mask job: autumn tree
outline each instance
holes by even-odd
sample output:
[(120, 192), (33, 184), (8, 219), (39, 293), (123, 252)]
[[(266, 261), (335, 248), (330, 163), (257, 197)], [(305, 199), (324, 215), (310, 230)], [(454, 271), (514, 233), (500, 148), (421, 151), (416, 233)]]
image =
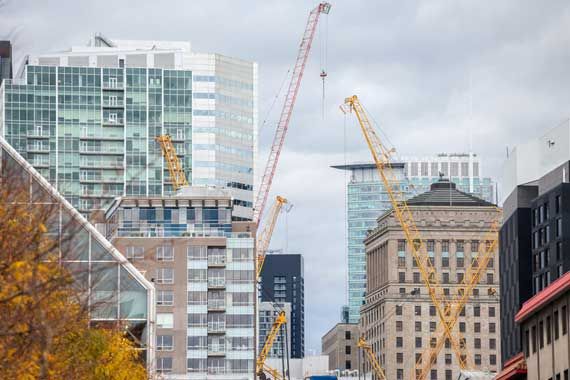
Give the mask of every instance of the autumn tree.
[(73, 239), (80, 225), (71, 222), (67, 225), (54, 224), (54, 218), (60, 218), (60, 205), (54, 197), (5, 155), (0, 160), (0, 371), (2, 378), (21, 379), (147, 379), (146, 371), (132, 342), (128, 340), (119, 322), (109, 329), (90, 327), (89, 318), (90, 307), (87, 296), (89, 289), (84, 288), (80, 279), (88, 277), (87, 267), (78, 268), (66, 264), (66, 259), (73, 254)]

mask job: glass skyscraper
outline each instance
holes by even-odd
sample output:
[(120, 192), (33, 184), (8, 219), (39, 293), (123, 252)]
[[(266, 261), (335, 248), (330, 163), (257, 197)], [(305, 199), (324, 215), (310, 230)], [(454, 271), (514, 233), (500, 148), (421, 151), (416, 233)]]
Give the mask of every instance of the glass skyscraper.
[(116, 196), (159, 196), (172, 194), (173, 190), (167, 168), (162, 159), (160, 147), (153, 138), (161, 134), (169, 134), (191, 185), (213, 186), (229, 188), (234, 198), (234, 219), (241, 220), (251, 219), (253, 196), (253, 167), (257, 141), (257, 64), (219, 55), (194, 53), (187, 42), (135, 41), (118, 41), (96, 36), (88, 47), (73, 47), (69, 52), (29, 57), (20, 77), (4, 83), (0, 91), (0, 134), (70, 201), (72, 205), (84, 213), (106, 208)]
[[(360, 316), (360, 308), (363, 304), (366, 290), (366, 261), (363, 241), (368, 231), (376, 227), (376, 220), (382, 213), (392, 207), (385, 188), (378, 178), (376, 166), (371, 163), (332, 166), (333, 168), (350, 171), (350, 175), (347, 185), (347, 281), (348, 315), (347, 323), (358, 323)], [(395, 180), (405, 198), (413, 196), (428, 191), (431, 184), (439, 180), (441, 175), (456, 183), (459, 190), (476, 196), (491, 202), (495, 202), (495, 184), (490, 177), (481, 177), (480, 159), (477, 155), (466, 153), (450, 154), (442, 153), (432, 157), (403, 159), (402, 162), (392, 164), (392, 171)]]

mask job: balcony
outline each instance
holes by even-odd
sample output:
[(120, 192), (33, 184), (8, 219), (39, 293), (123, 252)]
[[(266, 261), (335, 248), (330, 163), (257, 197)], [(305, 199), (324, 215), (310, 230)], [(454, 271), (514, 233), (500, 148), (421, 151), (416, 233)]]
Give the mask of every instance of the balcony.
[(103, 136), (98, 136), (86, 134), (83, 134), (80, 136), (80, 140), (95, 140), (116, 141), (124, 141), (124, 137), (122, 133), (121, 135), (111, 134)]
[(32, 144), (34, 145), (28, 145), (27, 148), (27, 152), (30, 153), (48, 153), (50, 152), (50, 148), (48, 144), (44, 145), (36, 144)]
[(208, 351), (207, 355), (210, 356), (225, 356), (225, 352), (226, 348), (224, 344), (209, 344), (208, 347)]
[(207, 329), (208, 333), (211, 334), (225, 334), (226, 330), (226, 327), (225, 322), (208, 322)]
[(118, 162), (107, 162), (85, 161), (81, 161), (79, 165), (80, 170), (81, 169), (86, 168), (91, 168), (112, 169), (122, 169), (123, 167), (123, 163), (122, 161)]
[(50, 137), (50, 135), (49, 131), (41, 131), (35, 130), (33, 131), (28, 131), (27, 133), (27, 137), (32, 138), (42, 139), (46, 139)]
[(216, 299), (212, 300), (208, 300), (207, 307), (208, 311), (225, 311), (226, 305), (225, 300), (221, 299)]
[(118, 118), (116, 119), (106, 119), (102, 121), (102, 125), (105, 126), (123, 126), (124, 124), (124, 119), (122, 118)]
[(120, 109), (124, 108), (124, 102), (120, 101), (115, 102), (105, 101), (102, 103), (103, 108)]
[(226, 283), (225, 278), (208, 278), (208, 288), (211, 289), (224, 289), (226, 285)]
[(123, 173), (117, 173), (118, 177), (121, 177), (119, 178), (88, 178), (84, 177), (80, 178), (80, 182), (83, 183), (92, 183), (113, 184), (122, 184), (123, 182)]
[(81, 154), (85, 154), (106, 155), (106, 154), (113, 155), (123, 155), (124, 153), (123, 148), (121, 147), (110, 147), (105, 149), (93, 147), (80, 147), (80, 149), (79, 153)]
[(120, 82), (112, 81), (108, 81), (110, 82), (103, 82), (102, 85), (102, 89), (104, 90), (119, 91), (123, 91), (124, 89), (124, 83)]
[(225, 267), (226, 263), (226, 256), (208, 256), (208, 266), (211, 267)]

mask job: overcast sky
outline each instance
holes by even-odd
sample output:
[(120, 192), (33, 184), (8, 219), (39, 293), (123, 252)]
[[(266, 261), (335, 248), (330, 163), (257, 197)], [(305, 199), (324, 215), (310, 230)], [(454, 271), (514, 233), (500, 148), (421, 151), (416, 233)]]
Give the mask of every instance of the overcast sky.
[[(514, 0), (488, 1), (414, 1), (344, 0), (335, 2), (329, 16), (323, 20), (305, 74), (272, 191), (289, 198), (295, 206), (282, 220), (272, 245), (305, 256), (306, 349), (320, 351), (320, 337), (339, 320), (340, 307), (345, 301), (345, 173), (329, 168), (334, 164), (367, 159), (368, 153), (353, 117), (345, 121), (337, 107), (347, 95), (358, 94), (365, 106), (403, 156), (417, 156), (469, 150), (471, 134), (473, 150), (483, 158), (483, 172), (499, 179), (506, 148), (540, 135), (569, 117), (570, 99), (570, 4), (567, 0), (531, 1)], [(142, 39), (191, 40), (194, 51), (219, 53), (259, 62), (260, 120), (264, 119), (289, 67), (293, 64), (308, 13), (317, 2), (296, 0), (222, 1), (172, 0), (161, 2), (154, 0), (0, 0), (0, 39), (12, 38), (17, 59), (28, 53), (51, 52), (86, 43), (93, 33), (100, 32), (111, 38)], [(261, 129), (260, 168), (264, 165), (281, 104), (281, 97)], [(322, 86), (319, 74), (325, 63), (328, 74), (323, 118)]]

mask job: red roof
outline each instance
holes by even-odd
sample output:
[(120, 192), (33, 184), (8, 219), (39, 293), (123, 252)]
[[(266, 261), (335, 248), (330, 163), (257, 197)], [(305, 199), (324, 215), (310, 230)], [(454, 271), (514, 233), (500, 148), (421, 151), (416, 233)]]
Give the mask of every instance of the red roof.
[(515, 321), (519, 323), (531, 315), (546, 304), (552, 301), (562, 293), (570, 289), (570, 272), (568, 272), (556, 280), (547, 287), (525, 302), (515, 317)]
[(524, 358), (523, 353), (519, 353), (519, 354), (513, 357), (506, 362), (504, 366), (502, 371), (495, 377), (495, 380), (504, 380), (515, 379), (519, 378), (519, 375), (526, 375), (527, 371), (526, 363)]

